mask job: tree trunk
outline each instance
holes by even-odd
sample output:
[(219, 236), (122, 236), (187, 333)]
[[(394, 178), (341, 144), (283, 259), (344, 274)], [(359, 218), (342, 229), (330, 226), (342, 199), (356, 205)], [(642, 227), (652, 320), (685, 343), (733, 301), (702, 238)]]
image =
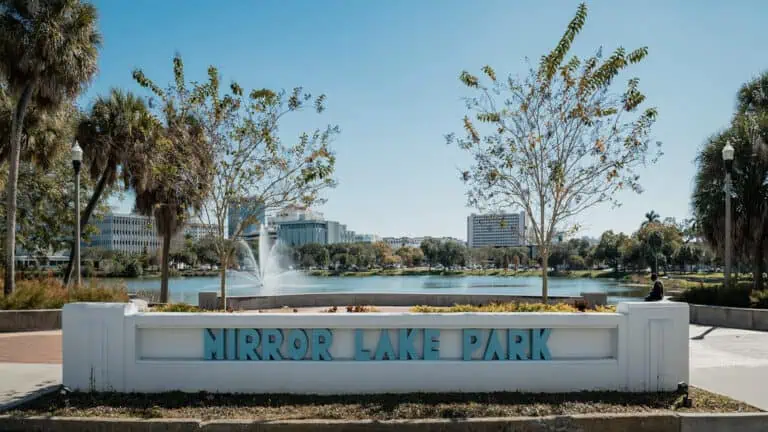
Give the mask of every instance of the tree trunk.
[(754, 268), (753, 272), (754, 284), (754, 290), (764, 290), (764, 285), (763, 274), (765, 266), (765, 257), (764, 253), (765, 247), (761, 244), (756, 250), (757, 253), (754, 254)]
[[(80, 224), (81, 233), (84, 230), (106, 186), (106, 182), (112, 173), (112, 169), (107, 168), (102, 174), (86, 207), (81, 217)], [(71, 279), (74, 265), (73, 256), (74, 258), (74, 241), (70, 250), (70, 259), (68, 262), (63, 281), (64, 285), (68, 285)]]
[(228, 264), (228, 259), (226, 255), (222, 256), (219, 273), (220, 275), (220, 291), (221, 305), (224, 310), (226, 310), (226, 303), (227, 305), (226, 296), (226, 272)]
[(161, 275), (161, 282), (160, 303), (169, 303), (169, 289), (168, 285), (169, 281), (169, 256), (172, 234), (171, 232), (166, 232), (163, 236), (162, 264)]
[(7, 198), (6, 207), (7, 211), (6, 240), (6, 267), (4, 291), (6, 297), (14, 291), (15, 285), (15, 253), (17, 197), (18, 176), (22, 134), (23, 130), (23, 123), (33, 92), (33, 84), (28, 84), (24, 89), (14, 111), (11, 128), (9, 160), (9, 171), (6, 188)]
[(548, 268), (549, 252), (545, 250), (542, 250), (542, 302), (546, 305), (548, 302)]

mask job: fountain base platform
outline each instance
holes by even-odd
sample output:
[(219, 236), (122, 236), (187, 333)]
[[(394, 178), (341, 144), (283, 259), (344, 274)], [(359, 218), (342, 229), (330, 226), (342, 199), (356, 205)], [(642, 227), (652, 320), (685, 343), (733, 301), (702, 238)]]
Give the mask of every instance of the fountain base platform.
[[(476, 305), (485, 305), (493, 303), (541, 303), (541, 296), (508, 295), (500, 294), (473, 294), (451, 293), (440, 294), (398, 293), (342, 293), (312, 293), (258, 296), (237, 296), (227, 297), (228, 306), (234, 310), (256, 310), (281, 308), (326, 307), (343, 307), (351, 305), (372, 306), (415, 306), (419, 305), (441, 307), (449, 307), (457, 304)], [(571, 296), (549, 297), (549, 303), (562, 303), (574, 305), (578, 302), (584, 302), (588, 308), (607, 304), (607, 295), (603, 293), (585, 293), (580, 296)], [(211, 310), (218, 309), (221, 302), (217, 292), (200, 292), (198, 304), (203, 310)]]

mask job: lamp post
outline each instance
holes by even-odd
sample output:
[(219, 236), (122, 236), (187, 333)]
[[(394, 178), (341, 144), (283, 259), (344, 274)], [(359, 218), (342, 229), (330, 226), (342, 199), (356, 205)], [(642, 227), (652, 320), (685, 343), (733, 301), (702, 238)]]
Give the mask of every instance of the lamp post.
[(75, 215), (74, 258), (75, 286), (80, 286), (81, 282), (80, 253), (80, 240), (81, 236), (80, 229), (80, 172), (83, 152), (76, 140), (72, 149), (72, 160), (75, 176), (75, 194), (74, 199)]
[(729, 140), (722, 151), (722, 157), (725, 164), (726, 171), (725, 176), (725, 204), (726, 208), (725, 223), (725, 265), (724, 280), (727, 287), (730, 281), (732, 247), (731, 243), (732, 239), (731, 218), (731, 202), (732, 184), (731, 175), (734, 156), (734, 149)]

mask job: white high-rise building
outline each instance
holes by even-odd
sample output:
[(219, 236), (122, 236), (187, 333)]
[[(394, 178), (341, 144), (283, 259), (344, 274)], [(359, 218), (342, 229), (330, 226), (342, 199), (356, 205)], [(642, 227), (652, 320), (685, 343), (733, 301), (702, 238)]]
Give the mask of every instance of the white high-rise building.
[(525, 246), (525, 212), (518, 213), (509, 213), (487, 214), (480, 215), (472, 214), (467, 218), (467, 245), (471, 248), (476, 248), (489, 246), (494, 247), (514, 247)]

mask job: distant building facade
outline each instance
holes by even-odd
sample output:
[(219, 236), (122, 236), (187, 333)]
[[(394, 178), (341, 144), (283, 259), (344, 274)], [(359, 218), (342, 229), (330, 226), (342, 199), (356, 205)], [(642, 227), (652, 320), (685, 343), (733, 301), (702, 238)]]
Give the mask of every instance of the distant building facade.
[(492, 247), (514, 247), (525, 246), (525, 212), (515, 213), (483, 214), (484, 215), (472, 214), (467, 218), (467, 244), (469, 248)]
[(354, 238), (354, 242), (357, 243), (375, 243), (381, 241), (381, 237), (375, 234), (355, 234)]
[[(85, 246), (134, 254), (139, 254), (145, 252), (152, 253), (162, 247), (162, 238), (157, 235), (154, 218), (135, 214), (127, 214), (109, 213), (102, 219), (94, 223), (98, 231)], [(172, 239), (172, 247), (177, 247), (183, 244), (184, 236), (189, 235), (198, 241), (207, 235), (217, 232), (215, 226), (201, 223), (190, 223)]]
[(424, 237), (385, 237), (381, 240), (392, 248), (392, 250), (397, 250), (403, 247), (421, 247), (421, 243), (424, 239)]
[(385, 242), (395, 251), (398, 249), (405, 247), (419, 248), (421, 244), (425, 237), (385, 237), (381, 240)]
[(322, 213), (316, 212), (304, 207), (296, 206), (289, 206), (268, 218), (268, 226), (276, 226), (277, 238), (282, 244), (294, 247), (314, 243), (326, 245), (330, 244), (364, 242), (375, 242), (380, 240), (379, 236), (371, 234), (359, 234), (347, 229), (347, 226), (336, 221), (326, 220)]
[(276, 226), (277, 238), (282, 244), (294, 247), (315, 243), (324, 245), (348, 242), (350, 235), (345, 225), (335, 221), (326, 220), (322, 213), (316, 212), (304, 207), (293, 205), (285, 208), (268, 218), (269, 226)]
[(451, 237), (440, 237), (425, 236), (421, 237), (384, 237), (381, 241), (386, 242), (394, 251), (402, 247), (420, 248), (423, 241), (427, 239), (435, 240), (439, 242), (443, 242), (450, 241), (459, 243), (463, 245), (467, 245), (464, 240)]
[(260, 225), (266, 222), (266, 210), (265, 206), (261, 205), (259, 200), (253, 198), (240, 203), (230, 205), (228, 209), (227, 218), (228, 229), (227, 232), (230, 239), (234, 238), (239, 225), (247, 218), (254, 215), (256, 216), (256, 222), (250, 223), (243, 227), (240, 233), (240, 237), (247, 237), (259, 234), (260, 229)]

